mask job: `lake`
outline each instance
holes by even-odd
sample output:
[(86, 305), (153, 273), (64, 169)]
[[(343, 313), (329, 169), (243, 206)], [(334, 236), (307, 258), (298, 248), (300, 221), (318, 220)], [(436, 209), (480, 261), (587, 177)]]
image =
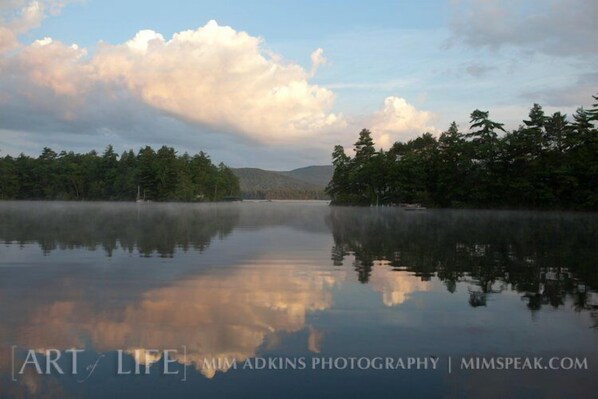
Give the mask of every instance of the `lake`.
[(396, 208), (335, 208), (321, 202), (273, 202), (214, 204), (0, 202), (0, 397), (178, 397), (375, 397), (464, 397), (589, 397), (598, 392), (598, 215), (578, 213), (453, 210), (406, 211)]

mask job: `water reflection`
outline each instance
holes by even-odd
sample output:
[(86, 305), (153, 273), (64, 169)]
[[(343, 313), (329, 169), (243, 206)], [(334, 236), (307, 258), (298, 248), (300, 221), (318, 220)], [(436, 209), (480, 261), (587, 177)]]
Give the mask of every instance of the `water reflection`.
[[(4, 240), (6, 252), (0, 270), (0, 298), (6, 299), (0, 307), (0, 319), (8, 321), (0, 325), (1, 347), (35, 348), (42, 353), (45, 348), (92, 348), (99, 353), (123, 349), (134, 357), (144, 348), (186, 348), (185, 358), (180, 353), (177, 359), (194, 367), (203, 375), (212, 378), (217, 371), (226, 371), (226, 362), (216, 369), (203, 367), (202, 359), (218, 358), (244, 360), (255, 355), (260, 346), (275, 347), (281, 335), (307, 330), (306, 349), (318, 353), (324, 334), (306, 323), (307, 314), (328, 309), (332, 303), (331, 288), (346, 277), (346, 273), (314, 268), (305, 252), (313, 248), (325, 250), (330, 244), (320, 244), (321, 234), (327, 232), (322, 215), (328, 208), (304, 206), (262, 206), (265, 204), (196, 206), (179, 205), (81, 204), (30, 204), (8, 203), (0, 208), (0, 239)], [(86, 251), (102, 248), (111, 261), (109, 270), (98, 266), (104, 263), (99, 252), (86, 264), (79, 261), (89, 256)], [(296, 230), (304, 232), (303, 247), (293, 249)], [(216, 237), (220, 247), (204, 259), (202, 255)], [(265, 228), (280, 228), (284, 229), (273, 237), (260, 231)], [(148, 364), (161, 358), (158, 353), (155, 358), (136, 357), (137, 362)], [(240, 233), (228, 241), (224, 240), (236, 227)], [(131, 261), (131, 254), (154, 258)], [(31, 381), (36, 379), (29, 372), (27, 379), (31, 394)], [(71, 268), (71, 253), (77, 261)], [(166, 265), (159, 258), (171, 259)]]
[[(2, 333), (3, 338), (16, 345), (26, 348), (79, 348), (89, 346), (100, 352), (112, 351), (120, 348), (133, 355), (137, 349), (187, 347), (186, 361), (210, 378), (218, 370), (202, 369), (202, 358), (235, 359), (241, 361), (255, 355), (258, 347), (276, 341), (276, 334), (297, 332), (307, 327), (305, 318), (308, 313), (328, 309), (333, 301), (329, 288), (337, 282), (330, 274), (317, 272), (306, 274), (295, 265), (276, 262), (264, 272), (242, 266), (233, 273), (198, 276), (175, 282), (169, 286), (146, 290), (138, 300), (113, 307), (98, 303), (90, 303), (88, 296), (81, 292), (70, 292), (67, 299), (47, 303), (43, 300), (29, 301), (22, 314), (4, 313), (14, 321)], [(317, 352), (319, 331), (311, 330), (314, 337), (310, 338), (310, 347)], [(72, 290), (71, 286), (80, 282), (65, 280), (55, 290)], [(176, 358), (183, 363), (183, 354), (179, 353)]]
[(595, 318), (594, 328), (598, 323), (597, 309), (588, 292), (598, 286), (598, 271), (595, 258), (598, 239), (598, 217), (591, 214), (569, 214), (477, 211), (440, 211), (421, 213), (398, 212), (392, 209), (376, 209), (356, 212), (352, 209), (335, 208), (327, 219), (334, 238), (331, 259), (335, 265), (343, 265), (346, 255), (352, 255), (352, 264), (361, 283), (373, 283), (376, 265), (383, 262), (396, 270), (408, 271), (425, 282), (435, 276), (442, 281), (449, 292), (454, 292), (458, 283), (468, 283), (469, 303), (472, 307), (487, 306), (487, 297), (511, 289), (519, 292), (531, 311), (536, 311), (546, 304), (555, 308), (563, 305), (566, 296), (572, 297), (575, 302), (575, 310), (590, 310)]
[(399, 305), (411, 297), (411, 293), (427, 291), (431, 289), (430, 284), (420, 277), (412, 274), (399, 271), (388, 267), (388, 263), (383, 261), (374, 261), (372, 267), (371, 275), (368, 279), (368, 281), (374, 291), (380, 293), (383, 304), (389, 307)]
[[(240, 376), (222, 361), (216, 368), (205, 368), (202, 359), (248, 359), (269, 354), (378, 355), (481, 353), (566, 350), (594, 355), (598, 321), (597, 270), (595, 262), (598, 220), (594, 215), (541, 213), (455, 211), (403, 212), (396, 209), (363, 209), (331, 208), (321, 204), (274, 203), (205, 205), (129, 204), (0, 203), (0, 321), (0, 349), (5, 353), (12, 346), (37, 349), (78, 347), (109, 354), (122, 348), (132, 361), (150, 365), (160, 359), (161, 353), (148, 358), (139, 356), (139, 349), (187, 347), (187, 354), (174, 356), (193, 369), (191, 388), (178, 387), (184, 394), (209, 392), (212, 386), (222, 389)], [(74, 387), (57, 378), (26, 373), (16, 384), (9, 381), (11, 365), (8, 357), (0, 355), (0, 397), (48, 393), (49, 397), (89, 396), (94, 383)], [(400, 387), (419, 378), (422, 390), (447, 388), (442, 374), (401, 377), (368, 375), (364, 381), (379, 381), (370, 391), (401, 392)], [(295, 375), (286, 383), (301, 387), (288, 396), (304, 397), (312, 389), (330, 389), (326, 374)], [(151, 387), (148, 380), (122, 381), (110, 374), (95, 378), (118, 393), (126, 383)], [(268, 392), (251, 378), (238, 385), (241, 391)], [(346, 396), (359, 391), (351, 378), (338, 392)], [(539, 376), (534, 386), (539, 390), (545, 377)], [(275, 384), (280, 374), (273, 374), (267, 384)]]
[(94, 250), (99, 247), (103, 248), (109, 257), (117, 248), (131, 252), (135, 250), (144, 256), (150, 256), (155, 253), (163, 257), (173, 257), (176, 247), (186, 251), (191, 249), (203, 251), (214, 237), (223, 237), (231, 233), (239, 218), (239, 210), (232, 207), (197, 207), (181, 205), (172, 206), (166, 205), (148, 206), (126, 203), (87, 203), (79, 204), (59, 203), (12, 203), (8, 202), (0, 206), (0, 238), (6, 242), (22, 245), (32, 242), (38, 243), (45, 254), (57, 249), (68, 249), (83, 248)]

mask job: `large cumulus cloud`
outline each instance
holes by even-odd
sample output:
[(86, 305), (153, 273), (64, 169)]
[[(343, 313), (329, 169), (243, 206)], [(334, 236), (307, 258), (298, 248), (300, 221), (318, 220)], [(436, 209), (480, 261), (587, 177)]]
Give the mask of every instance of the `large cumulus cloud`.
[[(140, 30), (134, 37), (119, 44), (100, 42), (93, 53), (74, 44), (60, 42), (46, 36), (26, 45), (17, 40), (20, 35), (38, 26), (46, 16), (58, 13), (64, 2), (55, 0), (24, 2), (15, 0), (1, 10), (0, 52), (0, 139), (21, 137), (21, 143), (1, 143), (5, 149), (31, 148), (34, 142), (70, 149), (100, 148), (110, 143), (132, 147), (153, 143), (174, 145), (187, 150), (229, 148), (240, 163), (252, 164), (252, 157), (240, 158), (252, 145), (257, 158), (272, 155), (277, 148), (287, 152), (278, 157), (290, 161), (292, 152), (297, 163), (304, 155), (304, 163), (326, 163), (330, 149), (336, 143), (349, 144), (362, 126), (370, 126), (377, 134), (380, 146), (388, 147), (392, 139), (401, 139), (430, 129), (430, 114), (419, 110), (400, 97), (388, 97), (379, 112), (361, 117), (347, 118), (334, 109), (335, 94), (329, 89), (312, 82), (318, 68), (327, 63), (323, 49), (318, 48), (310, 55), (311, 65), (307, 68), (269, 51), (262, 38), (210, 21), (197, 29), (178, 32), (167, 38), (152, 30)], [(229, 154), (224, 156), (226, 161), (232, 160)]]
[(272, 142), (301, 138), (343, 126), (343, 117), (330, 112), (334, 99), (331, 91), (308, 82), (311, 73), (297, 64), (286, 62), (276, 55), (266, 55), (262, 49), (260, 39), (210, 21), (204, 27), (177, 33), (168, 41), (154, 31), (140, 31), (134, 38), (120, 45), (101, 44), (99, 50), (89, 58), (85, 50), (46, 38), (35, 42), (4, 61), (2, 66), (12, 84), (15, 96), (27, 96), (35, 102), (36, 90), (47, 90), (65, 106), (60, 115), (65, 119), (75, 119), (84, 113), (87, 97), (95, 95), (91, 91), (102, 91), (109, 100), (119, 100), (119, 91), (126, 90), (133, 98), (154, 109), (184, 120), (246, 135), (258, 140)]
[(335, 97), (331, 91), (308, 82), (310, 74), (297, 64), (285, 62), (276, 55), (266, 56), (261, 48), (261, 40), (244, 32), (238, 32), (231, 28), (220, 26), (213, 20), (201, 28), (177, 33), (166, 42), (161, 35), (151, 31), (142, 31), (125, 44), (117, 46), (104, 45), (92, 61), (97, 80), (112, 82), (120, 81), (143, 102), (155, 108), (188, 120), (247, 134), (254, 138), (270, 142), (303, 137), (343, 125), (342, 118), (330, 111)]

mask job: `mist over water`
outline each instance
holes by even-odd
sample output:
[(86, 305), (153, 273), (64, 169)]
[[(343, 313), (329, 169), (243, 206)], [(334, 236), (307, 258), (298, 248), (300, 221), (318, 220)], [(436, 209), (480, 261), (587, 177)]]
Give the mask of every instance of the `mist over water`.
[[(598, 269), (595, 262), (598, 237), (598, 218), (595, 214), (540, 212), (431, 210), (411, 213), (395, 208), (339, 208), (316, 202), (272, 202), (215, 204), (0, 202), (0, 396), (34, 396), (40, 392), (50, 392), (50, 396), (114, 396), (162, 394), (216, 394), (260, 396), (283, 391), (287, 397), (305, 397), (311, 395), (393, 397), (400, 396), (435, 397), (447, 392), (457, 397), (490, 396), (524, 397), (530, 392), (561, 396), (596, 390), (595, 368), (598, 363)], [(439, 356), (586, 356), (591, 369), (574, 371), (465, 371), (449, 374), (444, 364), (440, 370), (365, 370), (243, 371), (224, 367), (214, 370), (200, 366), (203, 358), (230, 358), (238, 361), (273, 356)], [(11, 382), (11, 348), (26, 348), (82, 348), (94, 354), (106, 354), (106, 365), (81, 385), (67, 376), (26, 374)], [(179, 348), (186, 346), (186, 355), (175, 358), (180, 366), (187, 365), (188, 381), (172, 380), (164, 385), (164, 375), (126, 377), (114, 375), (114, 352), (123, 350), (129, 362), (140, 362), (134, 351), (141, 348)]]

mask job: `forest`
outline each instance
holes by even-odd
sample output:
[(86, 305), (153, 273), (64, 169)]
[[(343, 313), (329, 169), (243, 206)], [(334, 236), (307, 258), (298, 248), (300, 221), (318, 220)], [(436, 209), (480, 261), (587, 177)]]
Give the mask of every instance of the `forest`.
[(186, 153), (178, 155), (174, 148), (163, 146), (156, 151), (149, 146), (142, 148), (135, 154), (133, 150), (125, 151), (119, 156), (110, 144), (101, 155), (94, 151), (83, 154), (63, 151), (58, 153), (46, 147), (36, 159), (22, 154), (17, 157), (6, 156), (0, 159), (0, 200), (108, 200), (125, 201), (136, 200), (138, 196), (148, 201), (216, 201), (239, 195), (239, 183), (237, 178), (225, 164), (214, 165), (207, 154), (200, 152), (192, 156)]
[(502, 124), (491, 120), (488, 111), (472, 111), (469, 130), (463, 133), (454, 121), (438, 138), (427, 132), (405, 143), (397, 142), (386, 151), (376, 149), (369, 130), (363, 128), (354, 147), (354, 157), (348, 156), (342, 146), (336, 146), (332, 155), (334, 175), (326, 190), (335, 205), (389, 205), (403, 203), (418, 203), (433, 207), (598, 210), (598, 96), (593, 96), (596, 102), (591, 109), (578, 108), (571, 120), (559, 111), (547, 116), (540, 105), (534, 104), (527, 119), (515, 130), (506, 132)]

